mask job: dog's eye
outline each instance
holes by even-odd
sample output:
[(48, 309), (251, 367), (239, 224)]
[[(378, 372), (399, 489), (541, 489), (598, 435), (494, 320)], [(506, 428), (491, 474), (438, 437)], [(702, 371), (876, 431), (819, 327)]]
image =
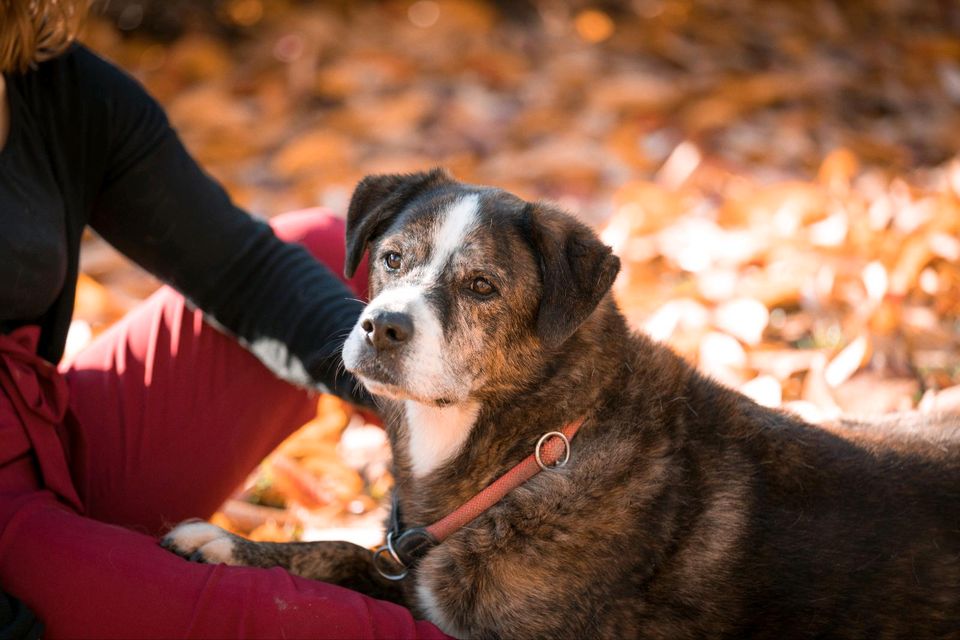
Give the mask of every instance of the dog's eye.
[(486, 278), (478, 277), (471, 282), (470, 290), (481, 296), (486, 297), (492, 295), (496, 290), (494, 286)]
[(400, 254), (396, 252), (389, 252), (383, 256), (383, 261), (388, 271), (395, 271), (399, 270), (402, 264), (402, 258)]

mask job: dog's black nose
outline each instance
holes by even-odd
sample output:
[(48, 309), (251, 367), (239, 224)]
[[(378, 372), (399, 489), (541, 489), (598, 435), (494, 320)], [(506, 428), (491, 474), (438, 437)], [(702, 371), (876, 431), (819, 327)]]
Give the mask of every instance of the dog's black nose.
[(408, 314), (397, 312), (381, 311), (373, 314), (363, 320), (360, 325), (366, 333), (367, 340), (379, 351), (386, 351), (400, 346), (412, 337), (414, 329), (412, 319)]

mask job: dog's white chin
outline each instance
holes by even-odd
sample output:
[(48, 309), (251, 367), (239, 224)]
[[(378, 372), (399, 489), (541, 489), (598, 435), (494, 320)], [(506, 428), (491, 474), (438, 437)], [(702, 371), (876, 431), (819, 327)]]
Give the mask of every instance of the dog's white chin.
[(357, 375), (366, 389), (373, 395), (399, 401), (414, 399), (405, 390), (397, 386), (379, 382)]
[(419, 394), (403, 387), (370, 379), (360, 374), (355, 374), (370, 393), (377, 396), (397, 401), (410, 401), (429, 406), (444, 407), (460, 403), (465, 399), (458, 394), (439, 394), (435, 397), (430, 397), (425, 394)]

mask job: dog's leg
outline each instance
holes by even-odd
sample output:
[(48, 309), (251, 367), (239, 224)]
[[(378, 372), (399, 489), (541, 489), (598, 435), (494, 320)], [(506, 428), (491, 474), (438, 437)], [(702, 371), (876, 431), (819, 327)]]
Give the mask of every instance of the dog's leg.
[(352, 589), (373, 597), (406, 605), (401, 583), (385, 580), (372, 565), (372, 551), (351, 543), (329, 541), (289, 543), (254, 542), (228, 532), (214, 525), (200, 521), (187, 521), (175, 527), (160, 541), (163, 547), (194, 562), (262, 567), (281, 567), (298, 576), (328, 582)]

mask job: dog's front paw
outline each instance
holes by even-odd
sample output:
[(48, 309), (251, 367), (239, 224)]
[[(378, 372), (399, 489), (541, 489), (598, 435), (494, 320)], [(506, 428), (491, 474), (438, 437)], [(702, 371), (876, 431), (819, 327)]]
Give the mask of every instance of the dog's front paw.
[(161, 539), (161, 546), (179, 555), (192, 561), (213, 564), (240, 564), (235, 557), (236, 536), (214, 525), (200, 521), (190, 521), (179, 524)]

